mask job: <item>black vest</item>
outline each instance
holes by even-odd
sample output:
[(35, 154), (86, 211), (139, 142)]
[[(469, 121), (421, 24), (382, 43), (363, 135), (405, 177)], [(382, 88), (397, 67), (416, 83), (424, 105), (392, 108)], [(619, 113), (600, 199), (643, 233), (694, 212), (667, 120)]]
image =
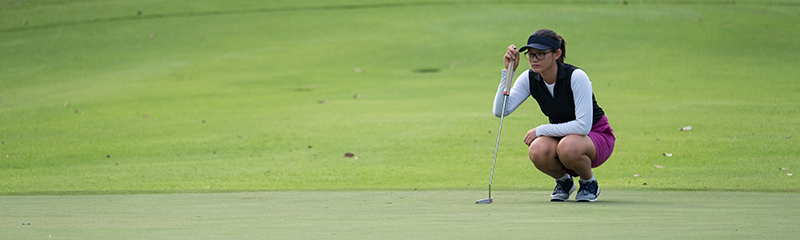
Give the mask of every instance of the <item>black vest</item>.
[[(549, 118), (549, 123), (554, 124), (568, 122), (576, 119), (575, 112), (575, 106), (573, 94), (571, 87), (571, 79), (572, 73), (579, 67), (563, 63), (558, 63), (558, 68), (557, 79), (554, 87), (553, 96), (551, 96), (544, 81), (539, 73), (535, 73), (531, 70), (528, 70), (529, 74), (530, 87), (531, 95), (538, 103), (542, 112)], [(592, 92), (593, 112), (593, 120), (592, 125), (596, 124), (604, 114), (603, 110), (598, 105)]]

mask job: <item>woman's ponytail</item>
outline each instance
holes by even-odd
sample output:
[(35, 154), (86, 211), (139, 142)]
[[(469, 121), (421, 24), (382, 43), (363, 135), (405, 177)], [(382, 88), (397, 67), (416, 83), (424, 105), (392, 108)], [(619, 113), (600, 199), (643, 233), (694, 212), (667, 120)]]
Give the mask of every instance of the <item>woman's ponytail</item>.
[(542, 29), (537, 31), (532, 35), (540, 35), (552, 38), (558, 40), (560, 43), (560, 48), (562, 52), (561, 56), (556, 60), (560, 63), (564, 63), (564, 59), (566, 58), (566, 44), (564, 39), (553, 31), (548, 29)]

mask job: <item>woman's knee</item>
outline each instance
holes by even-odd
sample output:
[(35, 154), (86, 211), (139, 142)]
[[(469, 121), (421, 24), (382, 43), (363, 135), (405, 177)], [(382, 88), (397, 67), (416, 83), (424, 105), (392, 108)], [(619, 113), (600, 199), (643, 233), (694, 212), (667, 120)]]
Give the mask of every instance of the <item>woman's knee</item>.
[(557, 143), (555, 140), (549, 139), (540, 139), (541, 137), (535, 140), (529, 147), (529, 152), (528, 150), (530, 160), (535, 164), (538, 162), (549, 161), (547, 160), (555, 159), (557, 155), (556, 149)]
[(582, 158), (585, 154), (591, 158), (594, 154), (592, 150), (594, 149), (593, 143), (591, 141), (588, 136), (576, 135), (568, 135), (561, 139), (558, 144), (556, 148), (557, 154), (560, 159), (565, 160), (569, 160)]

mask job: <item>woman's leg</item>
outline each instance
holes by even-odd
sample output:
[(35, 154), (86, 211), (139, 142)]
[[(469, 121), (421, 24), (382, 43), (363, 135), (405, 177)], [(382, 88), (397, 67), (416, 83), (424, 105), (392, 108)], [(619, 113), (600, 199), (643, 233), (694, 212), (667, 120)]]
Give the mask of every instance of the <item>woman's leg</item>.
[(591, 168), (591, 161), (596, 157), (596, 149), (590, 137), (583, 135), (567, 135), (558, 142), (556, 149), (557, 158), (564, 167), (571, 169), (578, 173), (583, 180), (590, 180), (593, 176)]
[(551, 196), (551, 201), (569, 201), (569, 197), (576, 188), (572, 178), (565, 172), (565, 168), (558, 156), (558, 147), (560, 138), (544, 137), (537, 137), (531, 144), (529, 148), (529, 156), (534, 165), (541, 171), (555, 179), (556, 185)]
[(559, 161), (557, 153), (557, 147), (560, 141), (556, 138), (542, 136), (535, 139), (529, 147), (529, 157), (537, 169), (546, 174), (556, 179), (562, 178), (565, 175), (564, 166), (561, 161)]

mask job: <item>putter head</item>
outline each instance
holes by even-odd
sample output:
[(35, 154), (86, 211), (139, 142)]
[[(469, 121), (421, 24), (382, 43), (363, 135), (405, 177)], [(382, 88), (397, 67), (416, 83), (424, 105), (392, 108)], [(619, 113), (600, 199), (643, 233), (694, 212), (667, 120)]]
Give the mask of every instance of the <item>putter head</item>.
[(490, 198), (486, 198), (488, 199), (481, 199), (477, 201), (476, 200), (476, 204), (489, 204), (493, 202), (494, 201)]

